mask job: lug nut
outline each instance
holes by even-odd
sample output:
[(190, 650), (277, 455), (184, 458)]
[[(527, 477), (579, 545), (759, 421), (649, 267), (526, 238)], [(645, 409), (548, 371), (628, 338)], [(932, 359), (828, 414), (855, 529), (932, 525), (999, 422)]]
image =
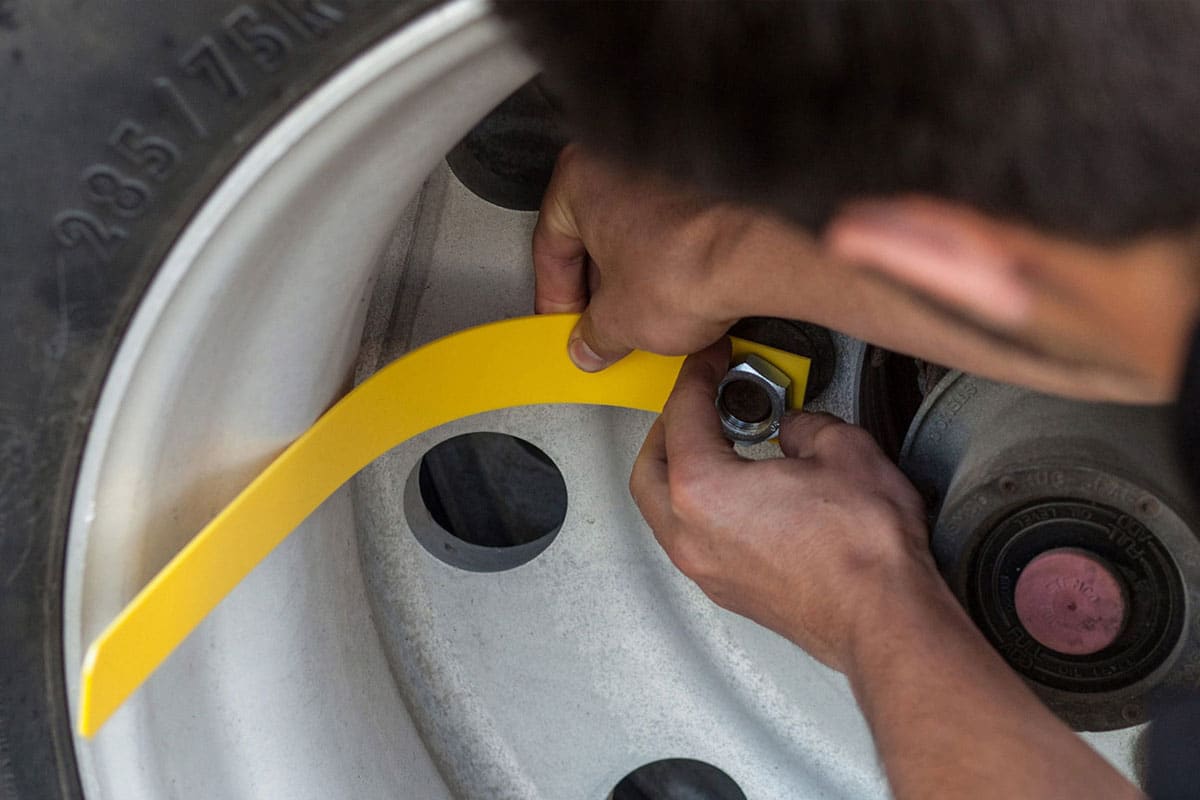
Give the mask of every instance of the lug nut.
[(786, 374), (761, 357), (751, 354), (734, 364), (729, 370), (717, 389), (716, 404), (725, 435), (735, 443), (753, 444), (765, 441), (777, 434), (783, 417), (790, 404), (792, 382)]

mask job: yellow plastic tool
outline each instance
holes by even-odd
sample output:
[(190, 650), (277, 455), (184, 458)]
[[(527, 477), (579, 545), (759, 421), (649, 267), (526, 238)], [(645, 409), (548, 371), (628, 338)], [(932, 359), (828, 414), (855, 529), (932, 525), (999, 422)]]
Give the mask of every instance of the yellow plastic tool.
[[(413, 436), (453, 420), (491, 410), (535, 404), (572, 403), (616, 406), (660, 412), (672, 388), (683, 359), (636, 352), (601, 373), (587, 374), (571, 365), (564, 346), (578, 316), (556, 315), (513, 319), (462, 331), (408, 353), (372, 376), (328, 410), (313, 426), (288, 447), (158, 573), (89, 647), (82, 668), (79, 732), (89, 738), (249, 572), (330, 495), (375, 458)], [(758, 353), (788, 374), (794, 382), (794, 405), (802, 403), (810, 363), (806, 358), (734, 338), (734, 354)]]

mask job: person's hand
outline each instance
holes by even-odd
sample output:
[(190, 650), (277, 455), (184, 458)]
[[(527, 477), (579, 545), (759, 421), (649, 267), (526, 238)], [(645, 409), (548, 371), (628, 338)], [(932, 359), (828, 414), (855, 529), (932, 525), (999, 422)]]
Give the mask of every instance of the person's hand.
[(730, 307), (739, 295), (738, 276), (722, 275), (717, 250), (733, 237), (747, 212), (708, 200), (659, 178), (634, 174), (600, 159), (573, 144), (562, 152), (544, 198), (533, 240), (533, 258), (536, 276), (536, 313), (584, 313), (567, 346), (574, 362), (587, 372), (602, 369), (636, 348), (673, 356), (691, 353), (719, 339), (739, 317)]
[(632, 472), (632, 495), (671, 561), (719, 605), (750, 618), (792, 640), (827, 665), (846, 670), (857, 630), (865, 619), (878, 620), (895, 603), (927, 595), (926, 587), (941, 585), (928, 550), (922, 498), (864, 430), (825, 414), (803, 413), (787, 416), (778, 436), (785, 458), (755, 462), (740, 457), (723, 435), (714, 403), (715, 391), (729, 364), (727, 340), (687, 359), (660, 419), (652, 427)]

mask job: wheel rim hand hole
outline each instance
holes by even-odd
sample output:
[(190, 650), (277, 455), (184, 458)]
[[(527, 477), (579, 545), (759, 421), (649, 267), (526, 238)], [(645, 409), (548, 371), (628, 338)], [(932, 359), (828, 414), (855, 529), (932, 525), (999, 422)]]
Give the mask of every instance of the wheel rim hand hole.
[(545, 550), (560, 530), (567, 511), (567, 490), (561, 471), (543, 451), (523, 439), (501, 433), (481, 432), (457, 436), (435, 445), (422, 457), (406, 488), (406, 506), (410, 525), (419, 542), (435, 557), (456, 567), (474, 571), (502, 571), (528, 562)]
[(673, 758), (648, 763), (632, 771), (619, 782), (607, 800), (746, 800), (746, 795), (732, 778), (720, 769), (705, 762), (691, 759)]

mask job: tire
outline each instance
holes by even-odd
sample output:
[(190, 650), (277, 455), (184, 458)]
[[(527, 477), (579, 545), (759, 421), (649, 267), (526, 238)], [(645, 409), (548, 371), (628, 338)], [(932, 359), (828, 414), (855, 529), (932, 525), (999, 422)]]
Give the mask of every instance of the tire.
[[(253, 781), (230, 785), (230, 791), (204, 791), (171, 773), (168, 787), (154, 793), (124, 780), (140, 778), (135, 770), (114, 770), (106, 776), (110, 791), (91, 791), (88, 746), (77, 747), (71, 731), (68, 671), (79, 665), (70, 630), (72, 548), (82, 537), (67, 535), (87, 492), (89, 436), (105, 426), (97, 408), (120, 369), (111, 369), (119, 350), (137, 337), (136, 316), (150, 305), (159, 268), (207, 210), (206, 201), (219, 195), (260, 144), (269, 144), (284, 125), (276, 124), (338, 81), (332, 76), (377, 42), (418, 29), (437, 0), (257, 0), (194, 0), (174, 7), (120, 0), (77, 8), (63, 0), (21, 4), (0, 0), (0, 107), (8, 124), (0, 143), (0, 387), (0, 800), (36, 800), (87, 796), (143, 797), (182, 796), (347, 796), (312, 779), (304, 768), (318, 766), (324, 750), (296, 748), (302, 794), (265, 791)], [(790, 650), (778, 657), (775, 638), (759, 641), (759, 630), (743, 629), (737, 635), (763, 651), (776, 679), (808, 708), (835, 709), (810, 727), (812, 740), (775, 723), (768, 730), (786, 732), (791, 774), (774, 766), (756, 775), (739, 749), (760, 741), (757, 734), (741, 735), (741, 719), (750, 717), (739, 703), (760, 685), (758, 672), (714, 682), (732, 686), (737, 703), (715, 701), (737, 724), (716, 725), (725, 735), (680, 727), (674, 742), (686, 758), (668, 759), (686, 765), (694, 755), (726, 766), (761, 796), (792, 796), (797, 792), (761, 786), (823, 786), (829, 796), (884, 796), (882, 777), (876, 774), (869, 737), (842, 709), (853, 701), (803, 671), (811, 667)], [(473, 731), (446, 704), (438, 661), (420, 665), (435, 674), (411, 675), (402, 698), (395, 690), (380, 715), (409, 711), (420, 734), (442, 734), (426, 755), (421, 740), (380, 737), (382, 754), (395, 763), (403, 784), (371, 784), (373, 791), (348, 792), (355, 796), (434, 797), (412, 767), (424, 757), (423, 773), (444, 778), (446, 788), (436, 797), (534, 796), (522, 764), (494, 742), (509, 732), (501, 727)], [(436, 330), (420, 330), (419, 341), (486, 319), (496, 309), (472, 307), (514, 301), (504, 292), (491, 291), (475, 270), (450, 293), (441, 293)], [(638, 778), (638, 761), (661, 757), (659, 741), (647, 738), (637, 752), (627, 745), (620, 716), (612, 714), (610, 744), (622, 761), (602, 762), (594, 742), (588, 742), (590, 765), (604, 774), (586, 785), (611, 787), (627, 773)], [(648, 537), (625, 536), (639, 578), (656, 591), (643, 593), (669, 620), (699, 618), (699, 613), (679, 613), (657, 593), (657, 587), (680, 579), (656, 547), (640, 550)], [(712, 659), (687, 636), (678, 636), (672, 648), (658, 636), (651, 649), (672, 669), (649, 670), (673, 688), (689, 685), (674, 678), (686, 656), (691, 674), (709, 677), (709, 661), (724, 670), (726, 661)], [(480, 181), (476, 151), (469, 146), (449, 161), (456, 177), (475, 194), (499, 206), (528, 209), (538, 193), (502, 191)], [(501, 685), (501, 703), (530, 726), (524, 741), (537, 744), (532, 755), (553, 754), (545, 742), (549, 723), (513, 700), (509, 687)], [(605, 629), (586, 600), (588, 625), (578, 627), (585, 639), (600, 630), (624, 637), (630, 624), (620, 605)], [(625, 692), (642, 675), (629, 668), (619, 697), (631, 707), (656, 694), (671, 706), (674, 694)], [(517, 81), (477, 109), (480, 116), (533, 74), (515, 68), (495, 79)], [(344, 627), (388, 626), (377, 604), (373, 621), (363, 609), (337, 621)], [(437, 208), (450, 180), (443, 174), (441, 183), (431, 178), (417, 205)], [(462, 264), (495, 266), (506, 240), (498, 236), (483, 243), (488, 259), (465, 260)], [(391, 316), (382, 316), (381, 327), (409, 347), (414, 328), (391, 324)], [(417, 658), (426, 655), (396, 624), (396, 649)], [(254, 475), (254, 462), (242, 459), (221, 492)], [(542, 764), (557, 779), (576, 763), (555, 755)], [(256, 446), (264, 452), (299, 432), (274, 431)], [(831, 395), (853, 402), (851, 368)], [(379, 471), (381, 490), (367, 495), (384, 498), (398, 484)], [(337, 391), (336, 384), (310, 403), (317, 414)], [(191, 766), (217, 774), (221, 765), (196, 756)], [(862, 343), (848, 343), (855, 355), (839, 354), (841, 363), (858, 364)], [(186, 750), (189, 743), (161, 735), (162, 749)], [(208, 517), (202, 516), (179, 524), (185, 539)], [(725, 647), (724, 634), (705, 640), (721, 654), (742, 649)], [(411, 318), (416, 301), (406, 296), (396, 318)], [(347, 751), (355, 748), (343, 729), (331, 743)], [(201, 680), (183, 664), (183, 692)], [(545, 639), (536, 625), (524, 625), (530, 644)], [(365, 661), (362, 642), (356, 642), (347, 663)], [(572, 706), (538, 698), (558, 713), (569, 715)], [(154, 569), (119, 589), (137, 591)], [(401, 297), (400, 286), (374, 292), (379, 298)], [(642, 667), (641, 653), (626, 647), (630, 666)], [(463, 218), (475, 222), (485, 211), (469, 205)], [(510, 221), (489, 216), (483, 233)], [(255, 762), (233, 749), (227, 756), (253, 767)], [(379, 584), (385, 588), (401, 583), (380, 572)], [(611, 590), (603, 568), (589, 573)], [(505, 313), (522, 313), (526, 293)], [(505, 772), (481, 761), (480, 754), (494, 757)], [(399, 527), (381, 513), (381, 531)], [(381, 652), (375, 658), (381, 675), (389, 669)], [(352, 326), (345, 326), (346, 343), (357, 344)], [(623, 473), (614, 488), (627, 500)], [(190, 513), (211, 515), (223, 502)], [(552, 430), (581, 431), (581, 421)], [(579, 508), (587, 505), (582, 488), (574, 497)], [(586, 717), (594, 737), (600, 717)], [(776, 703), (781, 717), (792, 713), (785, 703)], [(490, 671), (485, 653), (474, 666)], [(350, 235), (362, 237), (361, 226), (347, 226)], [(574, 789), (546, 796), (575, 796), (578, 784)], [(436, 162), (446, 150), (425, 153)], [(497, 613), (506, 613), (508, 605), (492, 603)], [(606, 665), (614, 671), (618, 660), (608, 655)], [(593, 442), (612, 436), (610, 425)], [(849, 417), (849, 406), (829, 408)], [(339, 572), (351, 584), (362, 577)], [(458, 91), (444, 105), (458, 105)], [(375, 719), (362, 722), (369, 735)], [(304, 551), (320, 560), (325, 551)], [(320, 730), (311, 737), (327, 745)], [(275, 635), (267, 621), (264, 638)], [(267, 265), (255, 262), (255, 275)], [(352, 545), (341, 554), (353, 558)], [(213, 499), (201, 496), (195, 507)]]
[(430, 1), (378, 2), (371, 0), (272, 0), (247, 4), (226, 0), (193, 0), (185, 4), (145, 4), (127, 0), (80, 6), (63, 0), (23, 3), (0, 0), (0, 104), (6, 125), (0, 156), (0, 407), (0, 798), (21, 800), (80, 797), (63, 674), (61, 598), (69, 507), (84, 441), (106, 371), (135, 308), (170, 246), (205, 197), (253, 142), (286, 110), (351, 57), (432, 5)]
[[(533, 77), (537, 69), (477, 0), (401, 4), (343, 0), (261, 0), (253, 5), (199, 1), (172, 13), (121, 0), (72, 12), (64, 1), (31, 8), (0, 1), (0, 104), (19, 128), (0, 142), (0, 368), (0, 791), (0, 799), (218, 797), (601, 797), (648, 764), (706, 762), (753, 796), (788, 796), (815, 785), (827, 796), (883, 796), (865, 730), (839, 710), (800, 734), (763, 716), (792, 717), (796, 706), (758, 700), (764, 672), (811, 708), (849, 707), (849, 695), (810, 674), (817, 667), (761, 629), (743, 625), (731, 634), (629, 514), (598, 513), (630, 500), (620, 459), (632, 457), (648, 419), (569, 409), (485, 423), (554, 447), (557, 460), (575, 464), (573, 542), (603, 548), (483, 578), (467, 593), (460, 583), (474, 576), (430, 557), (417, 537), (387, 535), (407, 526), (402, 495), (382, 468), (323, 506), (232, 594), (90, 741), (73, 737), (71, 720), (83, 650), (170, 556), (335, 398), (355, 372), (448, 332), (528, 311), (530, 213), (530, 193), (475, 188), (491, 151), (470, 141), (471, 128)], [(338, 12), (337, 24), (302, 36), (278, 9)], [(786, 769), (758, 769), (763, 732), (789, 755)], [(430, 436), (390, 452), (397, 469), (437, 442)], [(544, 611), (588, 621), (548, 638)], [(498, 593), (518, 598), (525, 614), (496, 598), (463, 615), (454, 606)], [(647, 635), (630, 637), (632, 600), (647, 610)], [(711, 687), (699, 726), (691, 717), (694, 686)], [(751, 670), (725, 656), (745, 647), (765, 654)], [(608, 648), (597, 673), (596, 644), (630, 640), (654, 645)], [(522, 100), (493, 120), (504, 134)], [(701, 647), (681, 619), (702, 620)], [(464, 140), (471, 160), (442, 158)], [(530, 662), (505, 670), (497, 652)], [(527, 172), (502, 159), (503, 177)], [(549, 669), (554, 680), (523, 680)]]

